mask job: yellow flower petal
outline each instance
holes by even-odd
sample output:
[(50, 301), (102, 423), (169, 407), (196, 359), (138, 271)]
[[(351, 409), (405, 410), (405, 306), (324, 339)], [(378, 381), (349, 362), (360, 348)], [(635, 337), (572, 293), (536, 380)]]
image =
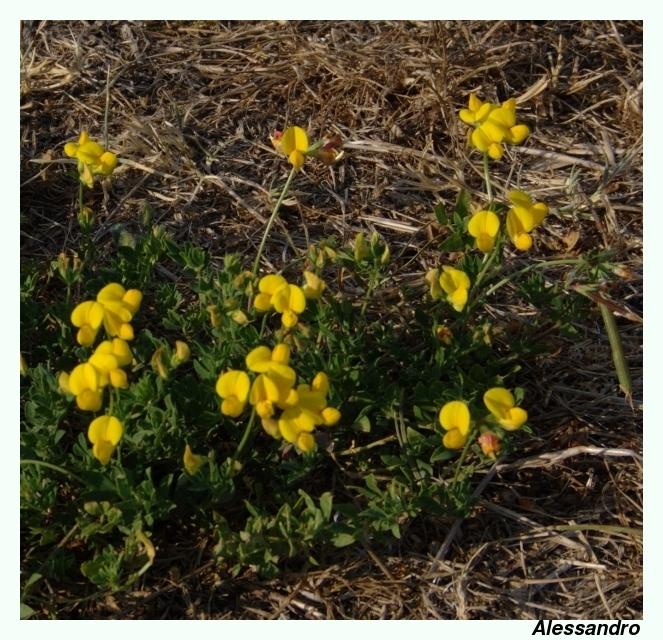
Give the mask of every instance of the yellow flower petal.
[(305, 453), (309, 453), (313, 451), (316, 447), (315, 439), (310, 433), (304, 432), (299, 434), (296, 444), (297, 448)]
[(339, 410), (333, 407), (326, 407), (321, 411), (321, 415), (323, 422), (325, 426), (332, 426), (336, 424), (341, 418), (341, 414)]
[(326, 396), (329, 390), (329, 379), (326, 373), (322, 372), (318, 372), (314, 378), (311, 384), (311, 390), (319, 392)]
[(450, 302), (454, 308), (456, 312), (461, 312), (466, 304), (468, 299), (468, 290), (464, 288), (457, 288), (454, 292), (450, 297)]
[(528, 416), (527, 412), (523, 409), (519, 407), (513, 407), (507, 412), (507, 416), (499, 420), (500, 425), (506, 430), (511, 431), (519, 429), (527, 420)]
[(293, 126), (286, 129), (283, 133), (280, 143), (281, 149), (284, 154), (288, 156), (294, 151), (298, 151), (302, 154), (308, 150), (309, 144), (308, 137), (305, 130), (297, 126)]
[(128, 308), (132, 314), (135, 314), (138, 310), (141, 304), (143, 297), (143, 295), (141, 291), (137, 289), (129, 289), (122, 297), (122, 301)]
[(499, 160), (503, 157), (504, 149), (500, 143), (494, 142), (489, 145), (487, 152), (490, 158), (494, 160)]
[(124, 428), (122, 422), (117, 418), (113, 416), (109, 416), (108, 422), (106, 428), (105, 439), (109, 441), (113, 445), (117, 445), (121, 439), (124, 432)]
[(271, 307), (272, 295), (265, 293), (259, 293), (255, 298), (253, 304), (254, 307), (258, 312), (263, 313), (267, 312)]
[(282, 313), (281, 320), (282, 324), (285, 328), (290, 329), (296, 326), (298, 321), (298, 317), (296, 313), (292, 312), (290, 309)]
[(260, 279), (258, 287), (260, 292), (268, 294), (271, 296), (288, 284), (286, 280), (282, 275), (270, 274)]
[(530, 134), (530, 130), (528, 126), (524, 124), (519, 124), (512, 127), (508, 131), (505, 140), (510, 144), (518, 145), (522, 143)]
[(452, 401), (445, 404), (440, 411), (439, 416), (439, 420), (442, 427), (448, 431), (453, 430), (457, 430), (463, 435), (468, 435), (470, 426), (470, 413), (467, 404), (463, 401)]
[(271, 354), (271, 360), (274, 362), (287, 365), (289, 360), (290, 353), (290, 349), (288, 345), (281, 343), (275, 346)]
[(444, 435), (443, 440), (443, 445), (448, 449), (454, 450), (461, 449), (464, 447), (467, 441), (467, 435), (463, 435), (459, 430), (455, 429), (449, 431)]
[(246, 403), (238, 400), (234, 395), (223, 400), (221, 406), (221, 410), (222, 414), (234, 418), (239, 417), (243, 413)]
[(184, 451), (183, 458), (183, 465), (186, 472), (191, 476), (195, 475), (206, 461), (206, 457), (193, 453), (189, 445), (187, 444)]
[(102, 440), (94, 444), (93, 449), (93, 454), (96, 459), (103, 465), (108, 464), (112, 455), (114, 451), (114, 447), (108, 442), (104, 440)]
[(246, 365), (249, 370), (260, 373), (264, 373), (268, 371), (272, 356), (270, 349), (265, 346), (258, 346), (251, 351), (245, 358)]
[(76, 403), (79, 409), (83, 411), (87, 411), (96, 412), (100, 410), (102, 405), (102, 390), (93, 391), (85, 388), (80, 394), (76, 395)]
[(507, 413), (515, 404), (515, 399), (510, 391), (501, 387), (497, 387), (489, 389), (485, 392), (483, 397), (484, 403), (492, 415), (499, 419), (503, 418)]
[(121, 369), (118, 368), (109, 372), (110, 380), (110, 384), (115, 388), (121, 389), (125, 389), (129, 387), (127, 376), (127, 374)]
[(93, 420), (88, 427), (88, 438), (91, 443), (94, 444), (104, 439), (109, 418), (108, 416), (100, 416)]
[(219, 376), (216, 385), (216, 391), (219, 396), (225, 399), (233, 397), (237, 399), (241, 404), (245, 403), (248, 397), (250, 388), (250, 380), (246, 372), (235, 370), (229, 370)]

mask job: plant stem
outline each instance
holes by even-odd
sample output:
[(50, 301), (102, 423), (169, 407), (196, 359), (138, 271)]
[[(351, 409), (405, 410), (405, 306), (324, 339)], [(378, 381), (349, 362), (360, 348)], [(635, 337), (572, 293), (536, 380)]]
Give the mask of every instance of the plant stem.
[(483, 279), (498, 253), (500, 246), (499, 241), (493, 248), (490, 254), (485, 257), (483, 265), (480, 271), (477, 276), (473, 285), (473, 289), (475, 290)]
[(293, 167), (290, 172), (282, 191), (277, 201), (270, 217), (267, 223), (258, 251), (254, 264), (252, 273), (254, 277), (257, 275), (260, 261), (268, 235), (278, 212), (287, 193), (291, 183), (296, 173), (296, 169)]
[(247, 444), (253, 428), (256, 414), (255, 409), (253, 409), (250, 417), (237, 449), (233, 457), (234, 460), (238, 460)]
[(483, 162), (484, 178), (486, 186), (486, 190), (488, 199), (488, 207), (492, 204), (493, 199), (492, 194), (492, 190), (489, 171), (489, 158), (487, 153), (484, 153)]
[(504, 278), (487, 290), (485, 294), (487, 296), (511, 281), (516, 275), (521, 275), (534, 269), (548, 266), (567, 265), (579, 264), (582, 259), (561, 259), (557, 260), (553, 260), (531, 264), (515, 272)]
[(604, 303), (598, 303), (603, 318), (610, 344), (613, 361), (620, 385), (623, 392), (629, 397), (632, 395), (632, 383), (630, 373), (623, 349), (621, 338), (613, 315), (609, 308)]
[(39, 466), (47, 468), (68, 476), (84, 485), (84, 481), (80, 477), (64, 468), (58, 466), (44, 461), (33, 459), (21, 459), (20, 462), (21, 465), (26, 464), (30, 464), (35, 466)]
[(456, 485), (459, 477), (461, 468), (470, 446), (473, 440), (474, 428), (469, 434), (466, 442), (457, 463), (456, 469), (452, 483), (452, 485)]

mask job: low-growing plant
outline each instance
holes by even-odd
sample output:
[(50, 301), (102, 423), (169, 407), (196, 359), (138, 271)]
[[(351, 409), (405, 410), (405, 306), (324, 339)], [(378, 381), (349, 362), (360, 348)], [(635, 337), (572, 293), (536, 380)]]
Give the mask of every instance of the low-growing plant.
[[(385, 544), (402, 537), (423, 514), (446, 519), (470, 512), (473, 473), (517, 447), (522, 433), (531, 430), (526, 379), (520, 379), (520, 360), (542, 348), (537, 336), (546, 327), (573, 334), (573, 320), (588, 307), (588, 300), (565, 282), (552, 283), (542, 275), (560, 261), (530, 263), (525, 257), (553, 209), (519, 189), (494, 194), (489, 163), (504, 158), (505, 146), (524, 143), (530, 129), (516, 121), (515, 100), (495, 104), (472, 97), (459, 117), (471, 127), (469, 141), (482, 155), (486, 195), (460, 193), (453, 209), (440, 204), (434, 210), (439, 227), (439, 260), (415, 287), (402, 289), (395, 300), (387, 294), (393, 281), (391, 246), (377, 234), (357, 233), (349, 245), (336, 238), (320, 238), (277, 273), (262, 267), (271, 228), (304, 164), (315, 159), (331, 166), (343, 160), (342, 141), (332, 135), (311, 144), (304, 129), (294, 126), (271, 135), (274, 146), (292, 165), (254, 256), (227, 254), (219, 264), (202, 247), (176, 242), (145, 215), (140, 232), (114, 234), (115, 251), (101, 254), (89, 234), (95, 223), (85, 196), (101, 180), (109, 180), (121, 159), (84, 133), (63, 148), (77, 166), (81, 244), (75, 253), (63, 253), (44, 273), (39, 265), (24, 265), (21, 296), (21, 519), (25, 557), (22, 601), (29, 616), (31, 595), (41, 578), (70, 579), (75, 568), (101, 591), (130, 588), (158, 559), (161, 531), (178, 524), (204, 531), (214, 540), (212, 554), (233, 576), (249, 568), (271, 577), (289, 561), (318, 563), (331, 549), (356, 544)], [(518, 328), (504, 327), (485, 307), (506, 285), (545, 313)], [(570, 258), (579, 284), (595, 285), (607, 276), (605, 255)], [(179, 275), (175, 283), (161, 278), (162, 267)]]

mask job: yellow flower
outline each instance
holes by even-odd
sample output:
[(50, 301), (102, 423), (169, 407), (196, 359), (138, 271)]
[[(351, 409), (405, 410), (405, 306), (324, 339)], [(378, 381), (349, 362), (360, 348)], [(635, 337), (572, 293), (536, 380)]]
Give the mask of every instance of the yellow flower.
[(208, 459), (204, 456), (193, 453), (189, 445), (187, 443), (183, 456), (183, 464), (186, 472), (192, 476), (196, 474), (204, 463)]
[(500, 223), (498, 216), (493, 211), (487, 210), (483, 210), (475, 213), (470, 220), (468, 224), (468, 231), (470, 235), (476, 239), (476, 247), (480, 250), (486, 253), (492, 250), (495, 244), (496, 237), (499, 231)]
[(284, 409), (297, 403), (297, 393), (293, 389), (296, 379), (296, 372), (287, 365), (289, 358), (289, 347), (284, 344), (278, 344), (271, 352), (268, 347), (262, 346), (256, 347), (246, 357), (246, 365), (249, 370), (259, 373), (251, 388), (249, 399), (250, 404), (256, 407), (256, 411), (260, 417), (264, 419), (271, 418), (274, 413), (274, 404)]
[(491, 111), (498, 106), (488, 102), (483, 102), (474, 94), (470, 94), (468, 104), (468, 109), (460, 109), (459, 116), (464, 123), (472, 125), (483, 122)]
[(258, 284), (259, 292), (254, 301), (254, 306), (257, 311), (263, 313), (268, 311), (273, 305), (273, 299), (276, 293), (289, 284), (283, 276), (275, 274), (271, 274), (261, 278)]
[(519, 407), (515, 406), (515, 399), (510, 391), (501, 387), (494, 387), (485, 392), (483, 399), (486, 406), (490, 412), (496, 419), (499, 424), (507, 431), (511, 431), (519, 429), (527, 420), (528, 415), (526, 411)]
[(461, 119), (468, 124), (476, 126), (470, 135), (470, 141), (473, 146), (493, 159), (498, 160), (503, 156), (503, 143), (518, 145), (529, 136), (529, 129), (526, 124), (516, 124), (516, 102), (513, 98), (506, 101), (500, 106), (489, 103), (483, 103), (471, 95), (469, 109), (461, 111)]
[(311, 385), (301, 384), (297, 387), (297, 402), (296, 406), (285, 409), (278, 421), (279, 432), (286, 441), (293, 443), (302, 451), (310, 451), (316, 445), (312, 436), (301, 439), (302, 434), (311, 434), (317, 425), (332, 426), (340, 420), (342, 414), (335, 408), (327, 406), (327, 394), (329, 390), (329, 380), (325, 373), (319, 372), (312, 381)]
[(68, 377), (68, 380), (61, 376), (60, 384), (63, 389), (68, 387), (68, 391), (76, 397), (77, 406), (84, 411), (91, 411), (96, 412), (101, 408), (102, 400), (102, 388), (99, 371), (90, 363), (84, 363), (76, 366)]
[(92, 188), (95, 175), (101, 175), (106, 176), (111, 175), (117, 165), (117, 156), (113, 153), (105, 149), (97, 142), (89, 138), (87, 131), (83, 130), (80, 135), (78, 142), (69, 142), (65, 144), (64, 149), (65, 155), (78, 159), (78, 168), (80, 180), (88, 187)]
[(467, 441), (470, 430), (470, 413), (467, 404), (463, 401), (452, 401), (445, 404), (440, 411), (439, 416), (439, 422), (446, 432), (443, 439), (443, 445), (449, 449), (458, 449), (463, 448)]
[(272, 137), (272, 141), (276, 149), (285, 155), (295, 170), (299, 170), (303, 167), (305, 160), (305, 155), (309, 147), (309, 142), (305, 130), (297, 126), (288, 127), (282, 134)]
[(133, 328), (129, 323), (139, 308), (142, 301), (142, 292), (136, 289), (127, 290), (121, 285), (117, 283), (110, 283), (101, 289), (97, 296), (97, 302), (104, 307), (104, 327), (108, 335), (112, 337), (117, 336), (125, 340), (132, 340), (134, 336)]
[(462, 271), (449, 266), (443, 266), (443, 272), (439, 279), (439, 283), (441, 287), (447, 295), (447, 300), (454, 308), (458, 312), (462, 311), (468, 299), (468, 292), (470, 285), (470, 280), (466, 273)]
[(248, 398), (250, 387), (250, 380), (247, 374), (243, 371), (233, 370), (229, 370), (219, 376), (216, 385), (216, 392), (223, 400), (221, 407), (221, 411), (224, 415), (235, 418), (239, 416), (243, 412)]
[(114, 388), (128, 388), (128, 383), (126, 373), (120, 368), (129, 364), (132, 360), (132, 354), (127, 343), (123, 340), (117, 338), (112, 341), (103, 341), (97, 348), (94, 353), (89, 359), (89, 364), (93, 365), (97, 371), (99, 378), (99, 386), (103, 387), (110, 383)]
[(104, 319), (104, 307), (96, 301), (85, 301), (76, 306), (71, 315), (71, 321), (74, 326), (79, 327), (76, 338), (78, 343), (83, 346), (90, 346), (96, 338), (99, 329)]
[(281, 320), (284, 327), (291, 330), (298, 322), (298, 314), (300, 314), (306, 309), (306, 298), (301, 288), (296, 285), (289, 284), (277, 291), (273, 297), (273, 304), (274, 308), (277, 312), (282, 314)]
[(548, 212), (548, 206), (541, 202), (534, 203), (529, 195), (521, 191), (510, 191), (507, 195), (513, 206), (508, 210), (506, 224), (509, 237), (516, 248), (522, 251), (528, 250), (532, 244), (532, 239), (530, 233), (533, 229), (541, 224)]
[(302, 288), (303, 293), (307, 299), (320, 299), (326, 286), (323, 280), (313, 272), (308, 271), (304, 271), (303, 275), (305, 282)]
[(124, 430), (122, 422), (113, 416), (100, 416), (91, 422), (88, 429), (88, 438), (93, 445), (93, 456), (104, 465), (108, 464), (113, 453), (117, 445), (123, 436)]

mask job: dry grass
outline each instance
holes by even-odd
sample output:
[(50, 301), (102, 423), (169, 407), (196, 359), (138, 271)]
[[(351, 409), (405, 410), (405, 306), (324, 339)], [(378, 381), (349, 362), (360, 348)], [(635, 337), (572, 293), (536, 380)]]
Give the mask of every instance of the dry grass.
[[(97, 241), (108, 242), (110, 229), (119, 222), (131, 231), (146, 200), (176, 238), (193, 238), (219, 258), (227, 251), (255, 253), (270, 201), (270, 189), (281, 184), (286, 169), (268, 144), (268, 132), (292, 122), (306, 126), (314, 135), (334, 130), (346, 140), (346, 161), (334, 171), (310, 165), (283, 212), (267, 258), (276, 268), (310, 240), (332, 235), (345, 241), (360, 229), (377, 230), (391, 242), (396, 285), (415, 283), (437, 258), (432, 246), (438, 232), (431, 209), (438, 202), (452, 203), (460, 186), (482, 195), (477, 158), (468, 159), (464, 128), (455, 117), (471, 90), (490, 100), (517, 96), (522, 116), (534, 132), (527, 144), (513, 152), (519, 161), (496, 164), (496, 189), (517, 186), (554, 205), (533, 259), (568, 258), (592, 249), (607, 248), (625, 269), (622, 281), (605, 292), (629, 316), (618, 320), (635, 385), (632, 407), (620, 395), (599, 313), (579, 329), (581, 339), (557, 342), (557, 354), (528, 364), (537, 430), (517, 459), (511, 459), (478, 486), (478, 505), (467, 520), (412, 528), (397, 546), (378, 552), (365, 548), (326, 558), (322, 569), (298, 573), (295, 568), (269, 584), (247, 578), (230, 581), (216, 570), (205, 542), (196, 532), (164, 532), (156, 564), (136, 592), (98, 602), (53, 592), (62, 617), (179, 618), (637, 618), (642, 616), (641, 469), (642, 328), (636, 319), (642, 308), (642, 23), (597, 22), (513, 22), (67, 23), (24, 23), (21, 28), (22, 260), (48, 261), (72, 244), (77, 233), (74, 196), (59, 177), (58, 165), (29, 163), (31, 159), (60, 157), (62, 146), (84, 126), (103, 138), (107, 75), (110, 80), (108, 132), (111, 148), (130, 161), (121, 166), (111, 192), (98, 199)], [(525, 323), (529, 309), (516, 306), (505, 287), (492, 303), (492, 314)], [(565, 266), (547, 277), (564, 278)]]

